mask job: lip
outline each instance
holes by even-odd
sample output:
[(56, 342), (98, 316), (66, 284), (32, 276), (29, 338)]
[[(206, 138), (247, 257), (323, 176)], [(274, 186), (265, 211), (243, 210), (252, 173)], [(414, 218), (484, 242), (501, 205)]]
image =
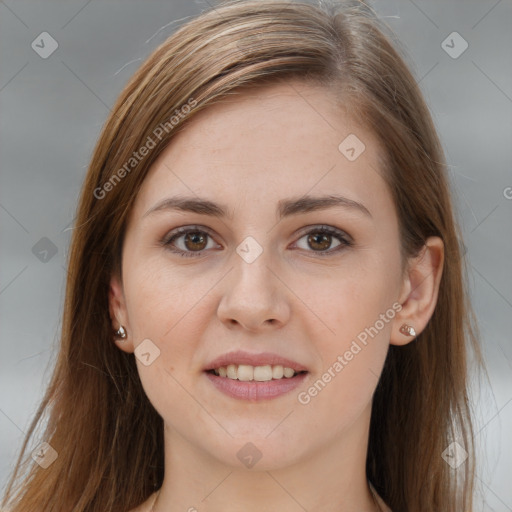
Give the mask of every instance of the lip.
[(307, 373), (301, 373), (289, 378), (285, 378), (268, 381), (239, 381), (225, 377), (221, 377), (205, 371), (204, 374), (219, 391), (230, 397), (242, 400), (257, 402), (276, 398), (290, 392), (299, 386), (307, 376)]
[(232, 351), (218, 357), (207, 364), (203, 369), (204, 371), (208, 371), (232, 364), (242, 364), (254, 366), (275, 365), (292, 368), (295, 372), (308, 371), (306, 367), (297, 362), (274, 353), (266, 352), (254, 354), (244, 351)]

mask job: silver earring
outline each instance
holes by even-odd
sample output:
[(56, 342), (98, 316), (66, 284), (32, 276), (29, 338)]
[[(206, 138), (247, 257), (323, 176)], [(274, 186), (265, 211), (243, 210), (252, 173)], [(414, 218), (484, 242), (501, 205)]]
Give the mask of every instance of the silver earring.
[(126, 337), (126, 331), (125, 329), (121, 324), (119, 328), (116, 332), (116, 336), (122, 339), (125, 339)]
[(406, 324), (404, 324), (400, 327), (399, 331), (403, 334), (407, 336), (416, 336), (416, 333), (414, 328), (413, 327)]

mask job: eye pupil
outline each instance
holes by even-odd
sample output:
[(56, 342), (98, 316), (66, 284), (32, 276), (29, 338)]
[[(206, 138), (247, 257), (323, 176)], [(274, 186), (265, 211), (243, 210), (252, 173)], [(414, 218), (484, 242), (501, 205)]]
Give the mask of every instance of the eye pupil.
[[(314, 249), (315, 247), (313, 246), (317, 245), (316, 249), (322, 250), (325, 249), (329, 248), (331, 241), (330, 242), (331, 235), (327, 234), (322, 234), (318, 233), (315, 235), (309, 235), (308, 240), (308, 244), (309, 242)], [(320, 247), (317, 246), (320, 245)]]
[[(203, 233), (195, 232), (194, 233), (190, 233), (186, 234), (185, 240), (185, 244), (188, 250), (202, 250), (205, 248), (203, 247), (198, 247), (197, 248), (197, 244), (201, 245), (201, 244), (205, 245), (206, 239), (206, 238)], [(196, 246), (190, 246), (189, 243), (190, 242)]]
[[(162, 240), (162, 244), (169, 247), (170, 251), (183, 256), (201, 256), (208, 251), (208, 245), (209, 239), (213, 237), (208, 232), (200, 229), (178, 229), (178, 232), (169, 238)], [(314, 252), (318, 255), (331, 255), (351, 246), (351, 243), (345, 239), (342, 231), (323, 226), (321, 228), (312, 230), (308, 233), (302, 236), (300, 240), (307, 239), (306, 248), (301, 247), (309, 252)], [(338, 246), (332, 251), (333, 238), (339, 241)]]

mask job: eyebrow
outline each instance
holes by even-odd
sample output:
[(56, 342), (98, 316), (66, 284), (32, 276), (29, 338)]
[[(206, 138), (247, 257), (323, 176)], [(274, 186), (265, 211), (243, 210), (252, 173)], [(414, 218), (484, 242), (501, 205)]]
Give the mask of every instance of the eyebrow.
[[(277, 213), (279, 219), (295, 215), (337, 207), (358, 211), (372, 218), (370, 211), (361, 203), (351, 199), (335, 194), (323, 196), (302, 196), (298, 198), (285, 199), (278, 202)], [(188, 212), (220, 218), (233, 218), (233, 213), (229, 211), (227, 207), (209, 200), (191, 196), (174, 196), (161, 201), (147, 211), (142, 217), (145, 217), (156, 212), (173, 210)]]

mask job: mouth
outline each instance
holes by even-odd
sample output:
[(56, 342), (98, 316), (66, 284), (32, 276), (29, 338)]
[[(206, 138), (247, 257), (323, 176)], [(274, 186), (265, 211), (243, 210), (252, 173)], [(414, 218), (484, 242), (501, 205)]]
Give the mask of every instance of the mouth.
[(293, 378), (298, 375), (308, 373), (304, 370), (296, 371), (293, 368), (281, 365), (267, 365), (255, 366), (243, 364), (231, 364), (227, 365), (205, 371), (210, 374), (229, 379), (247, 382), (253, 381), (260, 382)]
[(306, 367), (292, 360), (270, 353), (251, 354), (247, 352), (237, 351), (219, 357), (207, 365), (204, 369), (204, 373), (208, 379), (220, 392), (233, 398), (244, 400), (256, 401), (272, 399), (290, 392), (302, 383), (308, 374)]

